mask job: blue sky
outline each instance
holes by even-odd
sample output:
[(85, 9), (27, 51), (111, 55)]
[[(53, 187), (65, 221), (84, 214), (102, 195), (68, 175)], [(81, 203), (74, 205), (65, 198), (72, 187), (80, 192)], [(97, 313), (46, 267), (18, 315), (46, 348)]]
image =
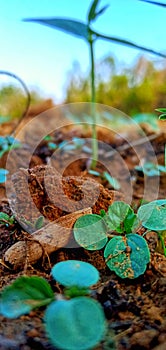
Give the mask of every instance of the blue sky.
[[(92, 0), (0, 0), (0, 70), (7, 70), (16, 74), (22, 78), (29, 88), (36, 88), (47, 97), (53, 97), (56, 102), (60, 102), (63, 98), (63, 94), (66, 81), (66, 73), (71, 70), (73, 62), (77, 60), (80, 64), (82, 71), (87, 73), (89, 64), (89, 54), (87, 45), (83, 40), (39, 24), (23, 22), (22, 18), (45, 17), (68, 17), (82, 21), (86, 20), (87, 9), (88, 9)], [(161, 51), (166, 53), (166, 9), (136, 0), (101, 0), (101, 5), (110, 4), (109, 9), (94, 23), (93, 28), (102, 33), (108, 34), (130, 40), (140, 45), (149, 47), (157, 51)], [(109, 53), (114, 55), (119, 61), (129, 65), (136, 59), (141, 52), (140, 51), (100, 40), (95, 44), (95, 53), (97, 61)], [(144, 53), (145, 56), (155, 61), (162, 60), (155, 56)], [(0, 79), (2, 82), (2, 75)]]

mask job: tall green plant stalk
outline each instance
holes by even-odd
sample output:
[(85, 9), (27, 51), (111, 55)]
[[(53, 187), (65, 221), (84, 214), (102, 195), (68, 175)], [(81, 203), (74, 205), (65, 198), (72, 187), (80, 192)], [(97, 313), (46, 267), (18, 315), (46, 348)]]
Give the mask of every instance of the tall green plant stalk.
[(49, 18), (45, 19), (41, 18), (25, 19), (25, 21), (35, 22), (40, 24), (49, 26), (55, 29), (58, 29), (83, 39), (87, 42), (90, 48), (91, 77), (91, 112), (93, 120), (92, 125), (92, 157), (91, 168), (95, 168), (98, 158), (98, 146), (96, 126), (96, 107), (95, 84), (95, 76), (94, 53), (94, 41), (98, 39), (109, 40), (109, 41), (128, 46), (132, 48), (143, 50), (150, 53), (155, 54), (166, 59), (166, 55), (136, 44), (127, 40), (98, 33), (98, 32), (91, 29), (91, 23), (97, 19), (97, 17), (104, 13), (108, 6), (108, 4), (101, 8), (99, 8), (99, 4), (101, 0), (93, 0), (89, 9), (86, 23), (70, 19), (62, 18)]
[(93, 122), (92, 127), (92, 158), (91, 167), (93, 170), (96, 166), (96, 163), (98, 159), (98, 143), (97, 139), (96, 120), (96, 99), (95, 80), (95, 69), (94, 50), (94, 40), (91, 33), (90, 34), (89, 43), (90, 49), (90, 53), (91, 71), (91, 113)]

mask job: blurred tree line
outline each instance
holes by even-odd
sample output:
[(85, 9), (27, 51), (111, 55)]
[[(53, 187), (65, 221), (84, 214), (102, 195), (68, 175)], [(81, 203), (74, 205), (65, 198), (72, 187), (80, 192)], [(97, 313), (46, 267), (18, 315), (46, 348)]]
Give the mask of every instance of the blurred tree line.
[[(146, 59), (143, 55), (139, 57), (132, 66), (128, 67), (118, 62), (118, 60), (109, 55), (100, 61), (96, 63), (96, 94), (97, 102), (102, 104), (111, 106), (118, 109), (131, 116), (140, 113), (153, 113), (156, 107), (166, 107), (166, 64), (164, 60), (160, 60), (156, 63)], [(90, 102), (90, 76), (82, 72), (78, 62), (74, 62), (71, 71), (67, 73), (66, 82), (64, 103), (81, 102)], [(26, 105), (26, 96), (23, 90), (14, 85), (2, 85), (0, 88), (0, 116), (9, 116), (12, 118), (20, 118)], [(41, 103), (46, 99), (36, 91), (31, 91), (31, 106), (33, 106)]]
[[(143, 56), (140, 56), (130, 68), (126, 68), (125, 65), (121, 64), (111, 56), (107, 56), (98, 63), (96, 65), (96, 94), (97, 102), (103, 104), (111, 106), (120, 110), (131, 116), (137, 113), (148, 113), (154, 112), (154, 109), (158, 107), (166, 107), (166, 65), (164, 61), (160, 61), (157, 65)], [(89, 76), (82, 73), (79, 64), (75, 62), (71, 71), (68, 73), (66, 89), (66, 94), (65, 103), (78, 102), (90, 102), (90, 93)]]

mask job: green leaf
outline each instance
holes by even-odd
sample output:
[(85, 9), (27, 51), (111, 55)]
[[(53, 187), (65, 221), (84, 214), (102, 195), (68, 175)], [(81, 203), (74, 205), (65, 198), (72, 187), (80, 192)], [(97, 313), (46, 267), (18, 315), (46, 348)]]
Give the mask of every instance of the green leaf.
[(106, 10), (109, 6), (109, 4), (106, 5), (102, 8), (96, 13), (96, 17), (97, 17), (106, 11)]
[(93, 1), (88, 14), (88, 21), (89, 23), (94, 20), (100, 15), (105, 12), (105, 11), (109, 6), (110, 5), (106, 5), (99, 10), (97, 12), (97, 8), (99, 4), (100, 0), (95, 0)]
[(166, 7), (166, 4), (153, 1), (147, 0), (139, 0), (143, 2), (152, 4), (157, 5), (162, 7)]
[(94, 0), (91, 5), (88, 15), (88, 21), (90, 22), (95, 19), (96, 15), (96, 9), (100, 1), (101, 0)]
[(50, 286), (47, 281), (40, 277), (36, 276), (29, 277), (27, 276), (22, 276), (15, 280), (11, 285), (6, 287), (2, 292), (0, 302), (0, 313), (4, 316), (10, 318), (16, 318), (24, 314), (28, 313), (33, 309), (45, 305), (49, 304), (54, 298), (54, 294)]
[(166, 113), (166, 108), (158, 108), (154, 110), (159, 112), (163, 113)]
[(87, 41), (88, 41), (89, 34), (89, 30), (87, 25), (82, 22), (77, 21), (63, 18), (58, 18), (54, 17), (56, 18), (48, 18), (46, 19), (42, 18), (38, 18), (24, 19), (24, 21), (29, 22), (33, 22), (48, 26), (54, 29), (58, 29), (72, 35), (83, 38)]
[(57, 146), (55, 143), (51, 142), (48, 143), (48, 148), (52, 150), (54, 150), (58, 147)]
[(158, 169), (162, 174), (162, 172), (165, 173), (166, 171), (166, 166), (158, 165)]
[(39, 230), (41, 227), (42, 229), (42, 227), (44, 223), (44, 218), (42, 215), (40, 216), (39, 217), (36, 221), (35, 224), (35, 229)]
[(133, 48), (137, 49), (142, 50), (149, 53), (154, 54), (161, 57), (166, 58), (166, 55), (160, 52), (153, 50), (149, 48), (144, 47), (140, 45), (138, 45), (130, 41), (123, 39), (111, 36), (105, 35), (102, 34), (95, 31), (93, 31), (93, 34), (98, 38), (106, 40), (117, 43), (118, 44), (124, 45)]
[(124, 229), (126, 233), (131, 233), (133, 229), (136, 229), (139, 224), (139, 221), (136, 214), (134, 212), (132, 208), (130, 208), (125, 219), (124, 220)]
[(137, 234), (128, 234), (124, 237), (120, 236), (116, 236), (110, 240), (106, 246), (104, 251), (104, 255), (106, 262), (107, 266), (113, 271), (121, 278), (128, 278), (132, 279), (138, 277), (145, 272), (146, 266), (150, 260), (150, 254), (148, 246), (146, 240), (142, 237)]
[(166, 114), (161, 114), (159, 117), (160, 120), (166, 120)]
[(92, 175), (97, 176), (97, 177), (100, 176), (100, 173), (94, 170), (90, 170), (92, 169), (88, 170), (88, 173)]
[(0, 171), (0, 183), (4, 183), (6, 181), (6, 177), (9, 172), (8, 171), (8, 170), (1, 168)]
[(77, 243), (84, 248), (88, 250), (98, 250), (104, 247), (107, 242), (108, 239), (106, 235), (106, 228), (104, 224), (104, 222), (101, 216), (100, 215), (92, 214), (88, 214), (78, 218), (74, 225), (74, 236)]
[(119, 233), (123, 233), (125, 229), (124, 228), (124, 221), (128, 214), (129, 210), (131, 210), (130, 206), (122, 201), (116, 201), (111, 205), (109, 206), (108, 213), (104, 219), (109, 229), (110, 230), (114, 230), (118, 232)]
[(10, 220), (10, 216), (7, 214), (3, 212), (0, 212), (0, 221), (6, 221)]
[(157, 200), (143, 205), (139, 208), (137, 213), (138, 217), (142, 223), (143, 226), (151, 230), (160, 231), (165, 230), (166, 228), (166, 200)]
[(159, 117), (160, 120), (166, 120), (166, 108), (159, 108), (154, 110), (157, 110), (155, 111), (162, 113)]
[(9, 215), (3, 212), (0, 212), (0, 224), (3, 223), (1, 224), (7, 223), (12, 225), (13, 224), (15, 220), (13, 216), (9, 216)]
[(99, 279), (99, 273), (97, 269), (92, 265), (86, 262), (75, 260), (67, 260), (69, 261), (64, 261), (60, 262), (55, 265), (54, 266), (51, 271), (53, 277), (56, 281), (64, 286), (69, 287), (76, 286), (80, 288), (86, 288), (92, 285), (97, 283)]
[(104, 173), (103, 171), (103, 176), (108, 182), (115, 190), (119, 190), (121, 186), (120, 185), (120, 184), (116, 178), (112, 177), (109, 173), (105, 171)]
[(100, 304), (96, 301), (90, 298), (86, 297), (79, 297), (69, 300), (62, 300), (56, 301), (52, 303), (48, 307), (45, 314), (45, 318), (46, 331), (50, 339), (52, 344), (59, 349), (82, 350), (88, 350), (96, 347), (99, 342), (104, 338), (106, 331), (106, 323), (104, 313), (102, 308)]
[(159, 176), (160, 174), (160, 170), (159, 168), (160, 166), (154, 163), (150, 162), (146, 162), (143, 166), (135, 166), (135, 169), (142, 172), (147, 176), (151, 177), (155, 176)]

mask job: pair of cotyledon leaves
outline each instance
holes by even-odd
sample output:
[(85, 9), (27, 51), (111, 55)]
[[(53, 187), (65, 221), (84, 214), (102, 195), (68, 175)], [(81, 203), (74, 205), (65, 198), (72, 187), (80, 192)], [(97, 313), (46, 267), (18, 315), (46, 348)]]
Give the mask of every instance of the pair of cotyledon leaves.
[[(47, 305), (49, 305), (46, 310), (44, 320), (47, 334), (53, 345), (60, 349), (67, 350), (69, 349), (74, 350), (78, 349), (83, 350), (91, 349), (97, 345), (104, 337), (106, 330), (106, 323), (104, 313), (100, 304), (88, 296), (79, 296), (69, 300), (56, 300), (53, 292), (48, 282), (42, 278), (37, 276), (27, 277), (29, 276), (22, 276), (13, 282), (13, 284), (5, 288), (2, 292), (0, 303), (0, 313), (5, 316), (11, 318), (15, 318), (28, 313), (35, 308)], [(95, 267), (88, 263), (75, 260), (70, 260), (57, 263), (52, 270), (52, 275), (57, 282), (68, 288), (77, 287), (78, 289), (86, 289), (97, 282), (99, 278), (99, 272)]]

